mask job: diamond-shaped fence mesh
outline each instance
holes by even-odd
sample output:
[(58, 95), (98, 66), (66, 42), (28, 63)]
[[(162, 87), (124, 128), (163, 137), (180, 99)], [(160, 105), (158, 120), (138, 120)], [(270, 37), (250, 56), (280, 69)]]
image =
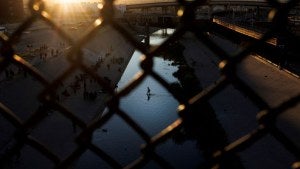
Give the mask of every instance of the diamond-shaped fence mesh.
[[(244, 81), (237, 74), (236, 70), (240, 63), (257, 48), (282, 32), (286, 31), (286, 25), (289, 11), (300, 2), (296, 0), (284, 1), (268, 0), (268, 6), (273, 9), (270, 16), (272, 26), (258, 39), (252, 41), (234, 54), (229, 54), (207, 36), (207, 24), (195, 22), (197, 8), (210, 2), (200, 0), (192, 1), (179, 0), (178, 5), (182, 16), (174, 33), (167, 38), (162, 44), (149, 48), (132, 35), (114, 16), (114, 1), (106, 0), (99, 11), (98, 17), (93, 23), (93, 28), (83, 37), (75, 40), (61, 25), (54, 21), (51, 15), (45, 8), (45, 2), (38, 0), (30, 0), (28, 6), (31, 12), (30, 16), (23, 22), (9, 35), (1, 34), (1, 73), (9, 78), (11, 74), (10, 70), (14, 69), (22, 72), (24, 77), (31, 77), (30, 85), (16, 82), (6, 85), (15, 87), (7, 87), (7, 94), (13, 93), (18, 96), (14, 99), (26, 102), (27, 97), (35, 98), (36, 103), (27, 103), (34, 106), (21, 108), (4, 100), (0, 102), (1, 124), (11, 127), (11, 131), (0, 131), (10, 136), (1, 152), (0, 161), (3, 167), (10, 167), (6, 163), (12, 158), (20, 156), (21, 151), (34, 150), (33, 156), (41, 156), (42, 162), (53, 168), (72, 168), (75, 162), (79, 160), (87, 152), (92, 152), (97, 160), (105, 162), (110, 168), (142, 168), (153, 162), (162, 168), (173, 168), (172, 162), (167, 160), (159, 152), (163, 143), (177, 136), (177, 132), (182, 130), (194, 136), (199, 142), (199, 148), (204, 157), (204, 162), (201, 162), (199, 168), (242, 168), (236, 154), (245, 151), (257, 142), (271, 135), (288, 151), (295, 156), (293, 167), (300, 167), (299, 160), (300, 154), (299, 147), (276, 127), (276, 119), (287, 110), (299, 104), (300, 98), (299, 94), (291, 98), (276, 107), (270, 105)], [(165, 80), (154, 68), (153, 64), (155, 56), (166, 53), (170, 50), (170, 44), (176, 43), (187, 32), (194, 34), (197, 39), (219, 57), (219, 63), (220, 77), (212, 84), (196, 93), (184, 91)], [(88, 53), (84, 49), (90, 41), (98, 37), (99, 32), (105, 29), (114, 29), (114, 36), (121, 36), (127, 42), (144, 55), (143, 60), (140, 61), (141, 71), (122, 90), (115, 90), (115, 86), (110, 83), (110, 79), (104, 74), (109, 71), (110, 65), (106, 65), (107, 71), (98, 71), (97, 64), (92, 67), (86, 63)], [(120, 101), (135, 90), (147, 77), (151, 77), (168, 91), (179, 104), (178, 109), (178, 118), (171, 123), (166, 128), (155, 134), (150, 134), (124, 110), (120, 106)], [(207, 121), (207, 119), (215, 119), (214, 114), (209, 111), (210, 107), (206, 106), (208, 101), (226, 88), (233, 86), (249, 98), (259, 109), (257, 113), (258, 121), (258, 126), (250, 132), (230, 143), (224, 137), (225, 133), (220, 132), (213, 134), (218, 122)], [(64, 62), (64, 67), (55, 67), (53, 71), (59, 72), (57, 77), (46, 77), (49, 69), (37, 68), (34, 63), (27, 61), (30, 56), (19, 54), (14, 47), (23, 41), (22, 37), (26, 36), (29, 27), (41, 21), (53, 31), (61, 40), (59, 45), (69, 45)], [(144, 142), (141, 146), (139, 156), (132, 162), (122, 165), (113, 155), (106, 152), (104, 146), (98, 145), (93, 141), (94, 133), (97, 129), (109, 124), (113, 118), (117, 118)], [(70, 89), (75, 93), (78, 86), (84, 80), (84, 86), (93, 84), (106, 93), (106, 97), (101, 101), (104, 106), (90, 109), (97, 109), (102, 115), (98, 117), (81, 116), (79, 112), (90, 110), (81, 109), (73, 104), (62, 103), (59, 94), (68, 95), (69, 93), (61, 88), (66, 82), (71, 83)], [(77, 130), (73, 138), (63, 138), (72, 142), (65, 150), (59, 139), (47, 138), (47, 132), (51, 136), (65, 135), (56, 126), (56, 122), (65, 118), (70, 123), (65, 125), (66, 130), (71, 126), (70, 130)], [(58, 147), (59, 153), (55, 151), (45, 143), (51, 139)], [(85, 99), (94, 99), (93, 93), (85, 93)], [(35, 137), (37, 132), (45, 132), (44, 136)], [(52, 114), (56, 114), (59, 118), (50, 120)], [(48, 50), (54, 55), (62, 51)], [(103, 53), (102, 49), (97, 49), (97, 45), (92, 47)], [(121, 56), (116, 56), (116, 61), (120, 60)], [(39, 50), (46, 50), (46, 45)], [(209, 128), (206, 132), (201, 128)], [(102, 132), (108, 132), (103, 127)], [(97, 57), (94, 62), (98, 63)], [(44, 126), (51, 126), (50, 129)]]

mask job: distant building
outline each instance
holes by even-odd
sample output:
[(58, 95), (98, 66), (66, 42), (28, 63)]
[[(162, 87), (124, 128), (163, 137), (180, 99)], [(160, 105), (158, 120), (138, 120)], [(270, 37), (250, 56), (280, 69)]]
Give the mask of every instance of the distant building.
[(0, 3), (0, 23), (3, 22), (15, 21), (20, 19), (23, 18), (24, 13), (24, 9), (23, 0), (1, 0)]
[(117, 12), (117, 14), (121, 15), (122, 16), (123, 16), (126, 10), (126, 5), (120, 5), (122, 4), (119, 5), (115, 5)]

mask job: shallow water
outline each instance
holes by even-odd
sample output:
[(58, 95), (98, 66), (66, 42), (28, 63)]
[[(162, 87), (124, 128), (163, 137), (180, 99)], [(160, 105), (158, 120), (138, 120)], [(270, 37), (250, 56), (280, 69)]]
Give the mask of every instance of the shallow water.
[[(166, 89), (159, 84), (156, 80), (149, 76), (143, 81), (143, 82), (126, 96), (121, 99), (120, 104), (120, 108), (124, 111), (141, 127), (151, 136), (158, 134), (162, 130), (175, 121), (178, 117), (176, 110), (178, 105), (178, 103)], [(110, 155), (123, 166), (127, 165), (135, 160), (141, 155), (140, 150), (140, 146), (146, 142), (119, 117), (115, 114), (102, 128), (95, 131), (93, 139), (93, 143), (102, 149)], [(187, 141), (180, 145), (176, 145), (172, 139), (170, 139), (156, 148), (156, 152), (173, 166), (176, 168), (195, 168), (200, 161), (200, 154), (196, 146), (196, 141)], [(177, 66), (172, 66), (172, 61), (165, 60), (157, 57), (154, 60), (154, 70), (169, 83), (178, 82), (178, 81), (172, 74), (178, 70)], [(127, 67), (118, 84), (118, 90), (122, 89), (127, 83), (133, 79), (136, 74), (140, 71), (139, 62), (140, 64), (141, 53), (136, 51), (133, 55)], [(106, 164), (90, 152), (86, 152), (79, 161), (78, 168), (109, 168), (107, 164)], [(154, 36), (151, 36), (150, 41), (151, 44), (160, 44), (166, 38), (159, 36), (160, 32), (156, 32)], [(151, 162), (143, 168), (160, 168), (155, 162)], [(147, 96), (147, 87), (149, 87), (151, 91), (151, 95)], [(172, 30), (168, 30), (168, 32), (172, 32)]]

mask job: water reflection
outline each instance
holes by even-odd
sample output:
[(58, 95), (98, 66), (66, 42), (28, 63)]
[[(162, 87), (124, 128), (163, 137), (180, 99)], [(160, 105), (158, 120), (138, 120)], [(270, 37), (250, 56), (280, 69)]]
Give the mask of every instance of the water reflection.
[[(124, 110), (136, 121), (141, 124), (146, 131), (150, 134), (153, 135), (160, 131), (177, 118), (176, 110), (179, 103), (172, 97), (170, 93), (151, 77), (149, 76), (136, 88), (127, 96), (120, 101), (120, 107)], [(167, 66), (170, 65), (170, 61), (165, 61), (161, 58), (155, 58), (154, 64), (155, 70), (161, 74), (161, 76), (169, 82), (176, 82), (177, 80), (171, 74), (176, 71), (177, 68), (173, 66)], [(124, 78), (127, 79), (128, 76), (130, 80), (134, 75), (129, 73), (140, 71), (138, 67), (134, 68), (132, 65), (128, 74), (126, 73), (121, 79), (119, 86), (123, 87), (122, 86), (126, 84), (126, 80), (121, 80)], [(138, 65), (137, 57), (133, 57), (134, 61)], [(136, 53), (136, 56), (140, 56), (140, 54)], [(148, 94), (148, 87), (150, 91), (150, 94)], [(131, 70), (135, 68), (137, 70)]]
[[(168, 91), (157, 82), (152, 77), (148, 76), (144, 81), (127, 96), (121, 100), (120, 105), (121, 109), (125, 110), (133, 119), (143, 126), (143, 127), (149, 134), (153, 135), (169, 125), (173, 121), (178, 117), (176, 111), (178, 103), (171, 95)], [(178, 81), (172, 74), (179, 69), (175, 66), (171, 66), (173, 61), (164, 60), (163, 58), (159, 58), (155, 57), (154, 60), (154, 70), (160, 74), (168, 83), (173, 83)], [(140, 70), (140, 58), (142, 55), (140, 52), (136, 51), (132, 57), (118, 85), (121, 88), (125, 86)], [(158, 44), (162, 43), (165, 39), (158, 36), (160, 31), (155, 33), (156, 36), (151, 36), (150, 39), (151, 44)], [(147, 91), (150, 90), (150, 93)]]
[[(143, 80), (143, 82), (120, 101), (120, 108), (124, 111), (150, 135), (154, 136), (178, 118), (178, 116), (176, 111), (179, 103), (175, 100), (169, 92), (154, 79), (149, 76)], [(122, 119), (115, 115), (111, 120), (100, 129), (95, 131), (93, 139), (93, 143), (100, 147), (122, 165), (124, 166), (132, 162), (140, 156), (140, 145), (146, 142), (140, 138), (133, 129), (128, 126)], [(195, 144), (195, 141), (187, 141), (180, 145), (176, 145), (172, 138), (165, 143), (161, 144), (158, 148), (157, 153), (159, 154), (174, 166), (177, 168), (195, 168), (199, 162), (200, 156)], [(156, 57), (154, 60), (154, 70), (169, 83), (179, 82), (172, 74), (178, 70), (177, 66), (174, 66), (173, 61), (165, 60), (162, 58)], [(140, 52), (135, 52), (128, 65), (118, 84), (118, 90), (122, 89), (140, 70), (140, 57), (142, 56)], [(166, 39), (159, 36), (161, 31), (153, 33), (155, 35), (150, 37), (151, 44), (160, 44)], [(88, 162), (88, 168), (96, 167), (99, 168), (108, 168), (105, 164), (99, 164), (99, 162)], [(78, 168), (86, 168), (85, 161), (82, 157), (78, 164)], [(145, 168), (158, 168), (158, 165), (151, 161)], [(91, 152), (86, 152), (83, 157), (87, 158)], [(168, 30), (169, 34), (174, 30)]]

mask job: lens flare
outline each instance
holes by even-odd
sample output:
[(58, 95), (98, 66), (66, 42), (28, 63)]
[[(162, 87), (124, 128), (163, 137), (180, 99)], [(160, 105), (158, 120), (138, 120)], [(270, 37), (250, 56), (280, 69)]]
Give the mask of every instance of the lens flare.
[(73, 3), (78, 2), (78, 0), (58, 0), (58, 3), (64, 3), (62, 4)]

